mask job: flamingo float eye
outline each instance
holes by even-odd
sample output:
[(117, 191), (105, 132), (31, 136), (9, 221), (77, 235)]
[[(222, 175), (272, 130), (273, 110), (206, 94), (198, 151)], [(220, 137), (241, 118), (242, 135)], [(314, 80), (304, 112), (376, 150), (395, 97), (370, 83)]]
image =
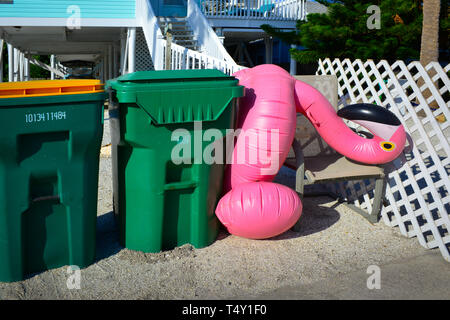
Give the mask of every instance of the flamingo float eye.
[(385, 151), (389, 152), (394, 150), (396, 147), (396, 145), (392, 142), (386, 141), (382, 141), (380, 144), (381, 148)]

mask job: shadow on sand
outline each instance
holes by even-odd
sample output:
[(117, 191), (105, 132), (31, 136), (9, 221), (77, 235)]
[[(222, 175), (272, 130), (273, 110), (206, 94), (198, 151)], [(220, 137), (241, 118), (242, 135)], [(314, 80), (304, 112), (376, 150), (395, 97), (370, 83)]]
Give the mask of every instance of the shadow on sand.
[(118, 227), (116, 223), (113, 210), (98, 217), (97, 220), (97, 233), (96, 262), (103, 259), (107, 258), (117, 253), (124, 248), (119, 244), (119, 236)]
[[(303, 205), (302, 213), (300, 218), (299, 227), (296, 231), (289, 230), (275, 237), (268, 239), (274, 241), (283, 240), (305, 236), (320, 232), (330, 227), (341, 218), (335, 207), (340, 204), (336, 202), (332, 207), (323, 205), (333, 201), (333, 198), (326, 196), (318, 197), (307, 197), (302, 201)], [(119, 241), (118, 228), (114, 216), (114, 212), (110, 212), (98, 217), (97, 222), (97, 252), (96, 261), (107, 258), (117, 253), (123, 249)], [(287, 186), (295, 190), (295, 173), (293, 170), (283, 167), (280, 172), (274, 180), (275, 183), (279, 183)], [(226, 238), (231, 234), (221, 225), (216, 241), (220, 241)]]
[[(283, 240), (305, 236), (319, 232), (320, 232), (330, 227), (340, 219), (340, 215), (335, 208), (339, 203), (337, 202), (330, 207), (324, 205), (333, 201), (334, 199), (326, 195), (318, 197), (307, 197), (302, 201), (303, 207), (300, 219), (298, 231), (289, 230), (279, 235), (266, 240)], [(273, 182), (285, 185), (294, 190), (295, 190), (295, 171), (286, 167), (282, 167)], [(224, 239), (230, 235), (222, 225), (217, 240), (221, 240)]]

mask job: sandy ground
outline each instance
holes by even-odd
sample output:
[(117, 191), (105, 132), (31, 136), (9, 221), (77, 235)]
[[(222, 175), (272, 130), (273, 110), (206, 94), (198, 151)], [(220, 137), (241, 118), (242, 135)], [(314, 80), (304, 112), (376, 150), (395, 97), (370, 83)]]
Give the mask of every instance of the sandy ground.
[[(118, 234), (112, 211), (111, 161), (105, 149), (100, 163), (97, 235), (97, 259), (94, 264), (81, 271), (81, 289), (68, 289), (67, 282), (69, 275), (66, 267), (51, 270), (34, 275), (23, 281), (12, 283), (0, 283), (0, 299), (243, 299), (250, 298), (271, 299), (336, 298), (340, 299), (367, 298), (371, 296), (350, 294), (359, 290), (366, 291), (367, 269), (369, 265), (385, 266), (392, 279), (403, 279), (395, 274), (407, 266), (412, 270), (435, 277), (429, 281), (419, 284), (428, 290), (419, 289), (413, 298), (439, 298), (450, 299), (450, 295), (447, 289), (450, 285), (450, 267), (435, 250), (426, 250), (419, 245), (416, 239), (406, 239), (396, 230), (381, 223), (371, 224), (350, 209), (328, 197), (305, 197), (300, 232), (289, 231), (277, 237), (266, 240), (250, 240), (230, 235), (225, 230), (221, 231), (217, 240), (210, 246), (198, 250), (188, 244), (170, 251), (148, 254), (131, 251), (120, 246), (118, 239)], [(292, 186), (295, 180), (293, 172), (283, 168), (276, 181)], [(411, 279), (406, 278), (393, 286), (400, 292), (404, 292), (411, 283)], [(104, 145), (109, 144), (109, 127), (106, 119)], [(377, 298), (390, 297), (379, 292)], [(417, 265), (407, 262), (416, 261)], [(328, 293), (334, 289), (335, 294)]]

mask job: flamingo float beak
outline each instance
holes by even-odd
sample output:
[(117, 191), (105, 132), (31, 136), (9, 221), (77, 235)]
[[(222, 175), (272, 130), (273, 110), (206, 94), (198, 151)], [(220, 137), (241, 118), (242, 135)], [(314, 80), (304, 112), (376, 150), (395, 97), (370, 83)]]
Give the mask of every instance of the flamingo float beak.
[[(362, 126), (369, 130), (373, 134), (381, 138), (383, 140), (379, 142), (379, 147), (386, 152), (391, 152), (396, 149), (399, 141), (396, 141), (396, 132), (403, 129), (401, 122), (395, 115), (395, 114), (385, 108), (372, 104), (362, 103), (360, 104), (352, 104), (341, 109), (336, 113), (340, 117), (349, 120)], [(397, 147), (404, 147), (400, 145)]]

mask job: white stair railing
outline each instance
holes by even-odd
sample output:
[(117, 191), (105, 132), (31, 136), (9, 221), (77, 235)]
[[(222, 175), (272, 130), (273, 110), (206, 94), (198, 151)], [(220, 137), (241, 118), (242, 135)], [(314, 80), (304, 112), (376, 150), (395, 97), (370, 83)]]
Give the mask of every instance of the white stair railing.
[(155, 15), (151, 5), (150, 0), (136, 0), (136, 17), (138, 20), (138, 22), (142, 27), (149, 50), (153, 63), (155, 70), (163, 70), (163, 65), (162, 44), (165, 40), (163, 39), (163, 35), (160, 29), (156, 15)]
[(149, 0), (137, 0), (136, 6), (137, 18), (139, 23), (142, 27), (155, 70), (174, 69), (192, 69), (215, 68), (230, 74), (244, 67), (238, 66), (228, 53), (202, 13), (194, 0), (188, 0), (188, 21), (194, 32), (197, 36), (198, 44), (202, 47), (204, 52), (199, 52), (188, 49), (174, 43), (171, 44), (172, 61), (171, 66), (165, 66), (165, 55), (167, 44), (160, 29), (157, 18), (154, 13)]
[(167, 45), (167, 41), (165, 40), (161, 42), (162, 46), (161, 50), (164, 57), (163, 60), (163, 68), (166, 69), (176, 70), (197, 69), (217, 69), (225, 73), (230, 75), (237, 71), (246, 68), (235, 63), (230, 63), (224, 60), (218, 59), (196, 51), (188, 49), (179, 45), (172, 43), (171, 46), (171, 65), (167, 66), (165, 63), (165, 54)]
[(217, 59), (226, 61), (231, 64), (235, 63), (233, 59), (227, 51), (220, 40), (217, 35), (211, 27), (208, 21), (197, 4), (196, 0), (187, 0), (187, 20), (193, 32), (196, 36), (200, 51), (208, 55)]
[(295, 20), (302, 20), (306, 17), (305, 10), (305, 0), (200, 0), (200, 6), (203, 13), (209, 18), (219, 18), (265, 20), (286, 20), (290, 21)]

